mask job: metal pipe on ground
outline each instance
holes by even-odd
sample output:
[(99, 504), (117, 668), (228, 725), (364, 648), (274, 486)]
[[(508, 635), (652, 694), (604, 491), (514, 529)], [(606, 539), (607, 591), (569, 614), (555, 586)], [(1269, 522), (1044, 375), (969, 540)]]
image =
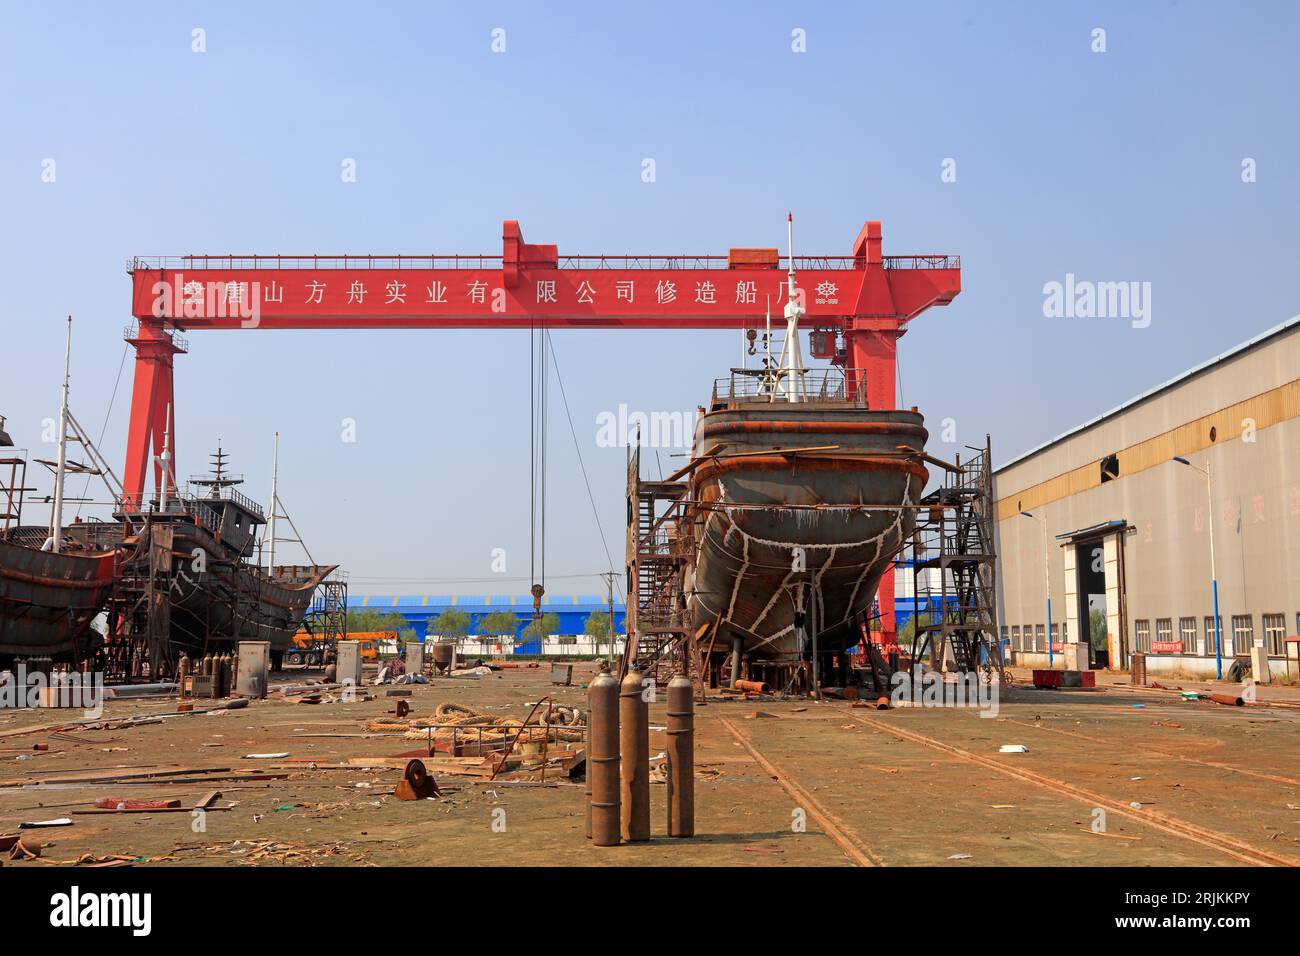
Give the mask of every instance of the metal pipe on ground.
[(694, 833), (694, 696), (692, 682), (683, 674), (678, 674), (669, 682), (667, 694), (667, 751), (668, 761), (667, 832), (670, 837), (692, 837)]
[(591, 838), (594, 846), (617, 846), (620, 842), (620, 767), (619, 684), (610, 673), (608, 661), (602, 661), (599, 673), (589, 686), (590, 729), (590, 746), (588, 772), (591, 782), (590, 798)]
[(105, 696), (110, 699), (138, 696), (171, 695), (178, 691), (180, 686), (176, 683), (165, 682), (161, 683), (130, 685), (121, 685), (105, 688)]
[(644, 697), (645, 683), (639, 671), (632, 667), (622, 682), (619, 693), (619, 711), (621, 754), (621, 832), (623, 840), (629, 842), (647, 841), (650, 837), (649, 742), (649, 719), (648, 704)]

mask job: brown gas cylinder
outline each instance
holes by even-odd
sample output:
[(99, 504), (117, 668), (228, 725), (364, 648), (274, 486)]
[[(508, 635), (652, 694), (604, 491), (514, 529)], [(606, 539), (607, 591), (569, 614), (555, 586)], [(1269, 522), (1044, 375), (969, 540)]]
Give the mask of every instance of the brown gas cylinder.
[(628, 842), (647, 841), (650, 837), (649, 752), (649, 707), (643, 696), (645, 683), (639, 671), (632, 667), (620, 685), (619, 708), (621, 750), (621, 829), (623, 840)]
[(667, 751), (668, 765), (667, 832), (670, 837), (692, 837), (694, 833), (694, 697), (692, 682), (683, 674), (677, 674), (669, 683), (667, 693)]
[(600, 671), (589, 687), (589, 701), (590, 715), (588, 772), (591, 782), (591, 837), (594, 846), (614, 846), (620, 844), (619, 717), (619, 684), (609, 672), (607, 662), (602, 662)]

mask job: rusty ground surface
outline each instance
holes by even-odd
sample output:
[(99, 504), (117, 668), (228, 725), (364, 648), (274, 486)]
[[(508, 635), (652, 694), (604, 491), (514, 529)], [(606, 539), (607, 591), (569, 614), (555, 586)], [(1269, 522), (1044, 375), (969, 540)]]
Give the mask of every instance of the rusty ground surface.
[[(1284, 865), (1300, 863), (1300, 707), (1235, 707), (1179, 701), (1176, 694), (1113, 688), (1092, 692), (1035, 691), (1019, 685), (1004, 692), (995, 719), (970, 709), (900, 708), (880, 712), (835, 702), (712, 700), (697, 712), (697, 837), (685, 841), (665, 836), (664, 786), (652, 786), (653, 838), (648, 844), (594, 849), (584, 837), (584, 789), (579, 781), (544, 787), (474, 784), (469, 778), (442, 776), (445, 798), (404, 803), (391, 796), (400, 770), (293, 770), (287, 778), (246, 782), (30, 785), (86, 771), (226, 767), (245, 774), (271, 764), (245, 755), (278, 751), (324, 763), (399, 754), (417, 745), (402, 738), (367, 734), (365, 723), (392, 712), (396, 702), (379, 686), (372, 700), (308, 705), (270, 699), (217, 715), (175, 716), (156, 724), (105, 730), (75, 729), (70, 740), (40, 728), (82, 718), (81, 711), (0, 710), (0, 816), (0, 834), (17, 833), (22, 822), (70, 816), (73, 826), (27, 831), (43, 843), (43, 861), (4, 861), (4, 867), (32, 867), (121, 856), (139, 865), (616, 865), (730, 866), (975, 865)], [(550, 692), (561, 703), (582, 705), (593, 666), (579, 664), (572, 688), (551, 688), (547, 668), (502, 670), (490, 677), (446, 679), (411, 688), (412, 716), (427, 716), (444, 700), (500, 715), (526, 716), (529, 703)], [(189, 813), (80, 815), (97, 797), (180, 798), (186, 807), (214, 788), (236, 807), (206, 814), (201, 833)], [(177, 699), (107, 702), (104, 718), (176, 713)], [(664, 726), (663, 696), (651, 708), (652, 727)], [(664, 733), (651, 734), (651, 754), (665, 750)], [(1002, 744), (1024, 744), (1028, 753), (1000, 754)], [(48, 743), (48, 752), (28, 752), (35, 743)]]

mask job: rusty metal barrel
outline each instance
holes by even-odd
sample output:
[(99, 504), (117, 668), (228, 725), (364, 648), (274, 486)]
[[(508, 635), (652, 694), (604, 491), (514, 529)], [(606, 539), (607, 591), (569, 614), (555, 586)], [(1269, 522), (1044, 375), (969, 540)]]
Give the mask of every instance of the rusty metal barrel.
[(644, 697), (645, 683), (640, 672), (632, 668), (623, 680), (619, 692), (619, 707), (621, 754), (621, 820), (623, 840), (629, 842), (648, 841), (650, 836), (649, 733), (649, 707)]
[(677, 674), (669, 683), (667, 693), (667, 755), (668, 761), (667, 832), (670, 837), (690, 837), (694, 835), (694, 695), (692, 683), (684, 674)]
[(1146, 654), (1141, 652), (1136, 652), (1131, 655), (1131, 684), (1139, 686), (1145, 686), (1147, 682)]
[(431, 656), (435, 672), (450, 672), (454, 665), (454, 659), (455, 643), (440, 641), (433, 644), (431, 650)]
[(620, 757), (619, 684), (609, 672), (607, 662), (602, 662), (600, 672), (589, 686), (589, 705), (590, 711), (588, 773), (591, 783), (590, 810), (591, 821), (590, 834), (594, 846), (617, 846), (620, 842)]

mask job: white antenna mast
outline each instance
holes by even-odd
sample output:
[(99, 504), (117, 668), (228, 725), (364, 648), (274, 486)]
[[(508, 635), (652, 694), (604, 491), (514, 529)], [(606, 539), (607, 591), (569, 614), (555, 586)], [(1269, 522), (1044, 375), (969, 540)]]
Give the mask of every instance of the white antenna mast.
[(166, 512), (168, 503), (168, 491), (175, 486), (175, 479), (171, 463), (170, 440), (170, 418), (172, 405), (168, 403), (166, 410), (166, 424), (164, 432), (164, 447), (157, 460), (162, 469), (162, 479), (159, 491), (159, 512)]
[(786, 378), (787, 397), (790, 402), (795, 403), (803, 401), (805, 391), (804, 378), (805, 373), (799, 344), (799, 321), (805, 313), (804, 307), (800, 304), (796, 285), (793, 249), (793, 220), (792, 213), (788, 213), (788, 247), (789, 251), (787, 287), (787, 300), (784, 311), (787, 322), (786, 338), (782, 348), (783, 368)]
[(72, 318), (70, 314), (67, 318), (67, 334), (65, 352), (65, 372), (62, 389), (57, 458), (51, 521), (51, 548), (54, 553), (60, 552), (63, 527), (63, 508), (66, 465), (67, 434), (69, 411), (69, 380)]

